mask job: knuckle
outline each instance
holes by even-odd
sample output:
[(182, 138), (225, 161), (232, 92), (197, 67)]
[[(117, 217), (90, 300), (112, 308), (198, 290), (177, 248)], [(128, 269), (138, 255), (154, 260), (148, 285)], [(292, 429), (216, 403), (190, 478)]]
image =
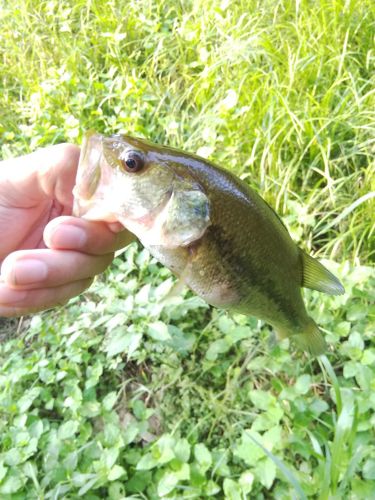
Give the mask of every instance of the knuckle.
[(78, 156), (80, 152), (80, 148), (78, 146), (71, 143), (63, 143), (56, 146), (56, 147), (63, 158), (68, 157), (74, 156)]

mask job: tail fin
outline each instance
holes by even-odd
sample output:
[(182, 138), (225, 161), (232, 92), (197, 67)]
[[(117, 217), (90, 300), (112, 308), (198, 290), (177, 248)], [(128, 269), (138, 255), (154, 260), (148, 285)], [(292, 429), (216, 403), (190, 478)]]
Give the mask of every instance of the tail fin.
[(293, 339), (301, 349), (308, 351), (314, 356), (317, 356), (324, 353), (327, 347), (326, 343), (322, 334), (319, 328), (313, 319), (309, 318), (309, 322), (307, 326), (302, 333), (292, 336)]

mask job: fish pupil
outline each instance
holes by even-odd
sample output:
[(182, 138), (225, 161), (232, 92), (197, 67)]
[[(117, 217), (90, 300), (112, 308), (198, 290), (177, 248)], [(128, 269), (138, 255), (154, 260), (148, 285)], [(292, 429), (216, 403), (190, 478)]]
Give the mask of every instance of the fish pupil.
[(126, 164), (128, 168), (133, 170), (134, 169), (137, 167), (137, 162), (135, 161), (136, 160), (131, 158), (126, 160)]
[(126, 153), (122, 159), (120, 155), (120, 158), (121, 162), (125, 170), (129, 172), (137, 172), (143, 168), (144, 164), (144, 160), (142, 155), (138, 153), (134, 152)]

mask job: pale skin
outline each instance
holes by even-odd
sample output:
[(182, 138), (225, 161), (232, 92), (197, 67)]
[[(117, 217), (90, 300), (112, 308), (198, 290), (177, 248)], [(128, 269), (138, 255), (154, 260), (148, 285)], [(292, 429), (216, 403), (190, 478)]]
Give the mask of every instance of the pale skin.
[(72, 190), (74, 185), (80, 149), (73, 144), (61, 144), (42, 149), (25, 156), (0, 162), (0, 317), (15, 317), (43, 310), (63, 304), (89, 287), (95, 276), (101, 273), (112, 262), (115, 251), (125, 246), (133, 240), (134, 236), (117, 223), (93, 222), (78, 218), (72, 216), (73, 197)]

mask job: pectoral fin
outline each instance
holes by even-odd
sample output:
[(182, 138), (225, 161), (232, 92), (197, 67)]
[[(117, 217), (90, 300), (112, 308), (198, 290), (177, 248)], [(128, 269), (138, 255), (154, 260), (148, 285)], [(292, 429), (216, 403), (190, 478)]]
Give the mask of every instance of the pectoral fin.
[(340, 295), (345, 292), (344, 288), (340, 281), (321, 264), (315, 259), (300, 249), (300, 253), (302, 262), (303, 274), (302, 283), (302, 287), (308, 288), (332, 295)]
[(146, 230), (142, 227), (142, 234), (140, 234), (138, 222), (133, 228), (132, 221), (128, 220), (124, 221), (120, 220), (126, 228), (138, 236), (142, 244), (146, 247), (155, 246), (159, 246), (170, 249), (174, 249), (180, 247), (186, 247), (198, 240), (203, 236), (207, 228), (211, 224), (210, 217), (210, 205), (208, 197), (200, 189), (182, 190), (175, 189), (162, 211), (155, 218), (152, 225)]
[(209, 200), (205, 193), (197, 189), (195, 190), (178, 190), (174, 191), (162, 215), (162, 223), (161, 228), (163, 236), (163, 245), (171, 247), (186, 246), (202, 237), (205, 231), (210, 224), (209, 209), (210, 209)]

